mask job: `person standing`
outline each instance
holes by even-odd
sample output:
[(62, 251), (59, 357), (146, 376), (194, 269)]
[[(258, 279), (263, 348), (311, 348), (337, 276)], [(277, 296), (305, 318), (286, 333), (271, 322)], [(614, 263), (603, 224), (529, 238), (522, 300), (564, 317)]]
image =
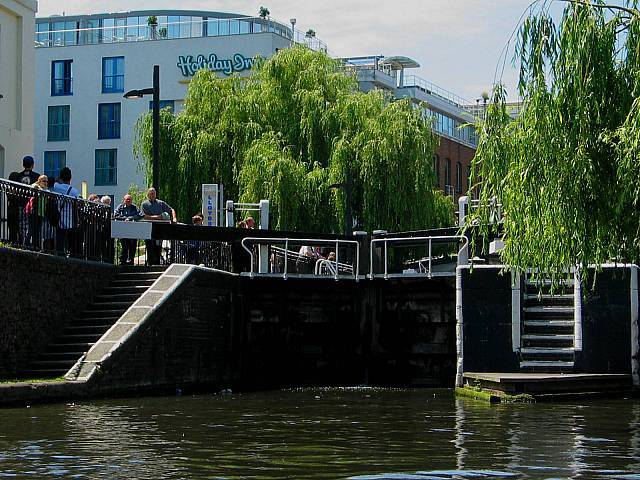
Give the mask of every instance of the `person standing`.
[[(137, 206), (132, 203), (132, 198), (130, 194), (123, 195), (123, 202), (118, 205), (114, 213), (114, 219), (120, 221), (136, 221), (144, 218)], [(137, 244), (137, 239), (125, 238), (120, 238), (121, 251), (119, 259), (121, 265), (133, 265)]]
[[(27, 244), (29, 235), (29, 221), (24, 212), (24, 208), (28, 201), (27, 195), (22, 192), (16, 190), (15, 193), (7, 195), (7, 216), (9, 231), (9, 242), (16, 243)], [(8, 180), (29, 186), (37, 182), (40, 175), (33, 170), (34, 164), (34, 160), (32, 156), (25, 156), (23, 159), (23, 171), (19, 172), (13, 172), (9, 175)]]
[(56, 243), (58, 251), (63, 254), (68, 253), (73, 256), (79, 251), (77, 228), (77, 208), (69, 197), (76, 198), (80, 197), (79, 191), (71, 185), (72, 173), (70, 167), (65, 167), (60, 170), (59, 178), (52, 191), (65, 197), (58, 199), (58, 208), (60, 213), (60, 217), (56, 234)]
[[(155, 188), (149, 188), (147, 194), (147, 199), (142, 203), (141, 208), (145, 220), (158, 221), (169, 221), (173, 223), (177, 222), (175, 210), (162, 200), (157, 199), (157, 194)], [(146, 250), (147, 265), (156, 265), (160, 263), (161, 245), (161, 241), (153, 240), (145, 240)]]

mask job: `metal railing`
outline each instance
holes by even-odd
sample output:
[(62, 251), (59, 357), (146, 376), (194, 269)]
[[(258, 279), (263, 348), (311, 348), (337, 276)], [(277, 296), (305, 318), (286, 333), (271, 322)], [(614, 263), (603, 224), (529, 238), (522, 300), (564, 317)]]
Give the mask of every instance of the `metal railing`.
[[(242, 35), (260, 33), (273, 33), (296, 43), (303, 44), (314, 50), (327, 52), (327, 44), (313, 36), (293, 28), (289, 25), (271, 18), (251, 17), (225, 18), (202, 18), (195, 20), (172, 22), (160, 22), (156, 25), (150, 25), (146, 23), (131, 25), (113, 25), (94, 27), (44, 30), (35, 32), (35, 46), (40, 48), (73, 45), (86, 45), (108, 43), (150, 41), (181, 38), (194, 38)], [(118, 18), (127, 19), (126, 15)], [(50, 24), (57, 23), (52, 19)]]
[(46, 190), (40, 190), (24, 184), (0, 179), (0, 241), (12, 247), (108, 263), (113, 263), (114, 251), (110, 231), (111, 209), (105, 205), (59, 194)]
[[(433, 248), (434, 243), (440, 244), (463, 243), (457, 250), (458, 263), (462, 260), (466, 264), (466, 254), (468, 246), (468, 238), (460, 235), (446, 236), (431, 236), (388, 238), (380, 238), (372, 239), (370, 243), (370, 269), (369, 278), (382, 277), (386, 279), (391, 277), (412, 275), (429, 277), (447, 275), (455, 276), (455, 268), (450, 272), (433, 272), (433, 265), (434, 261)], [(427, 257), (422, 259), (417, 260), (417, 264), (418, 270), (403, 271), (402, 273), (389, 273), (389, 244), (391, 244), (392, 248), (400, 246), (427, 246), (428, 252)], [(382, 244), (383, 256), (382, 261), (384, 274), (378, 274), (375, 271), (374, 254), (378, 244)]]
[[(336, 268), (332, 276), (337, 280), (344, 277), (358, 278), (360, 255), (360, 243), (354, 240), (301, 238), (272, 238), (244, 237), (241, 242), (243, 248), (251, 257), (249, 276), (253, 277), (257, 274), (268, 274), (281, 276), (285, 279), (291, 275), (289, 266), (293, 259), (294, 254), (297, 260), (308, 261), (304, 255), (289, 249), (289, 245), (311, 246), (324, 245), (335, 248), (335, 261), (330, 262), (338, 265), (347, 265), (339, 263), (342, 248), (344, 256), (348, 256), (348, 250), (352, 251), (351, 274), (346, 269)], [(278, 268), (274, 268), (274, 261), (268, 250), (275, 245), (283, 245), (284, 257), (282, 272), (277, 272)], [(270, 271), (265, 271), (264, 265), (266, 262), (265, 255), (270, 262)], [(255, 273), (255, 264), (260, 262), (259, 272)], [(293, 275), (308, 275), (299, 272)], [(256, 259), (256, 249), (259, 253)], [(310, 275), (315, 276), (315, 271)], [(310, 266), (315, 267), (315, 263)]]
[(353, 266), (349, 264), (339, 263), (335, 260), (323, 259), (318, 259), (316, 262), (314, 272), (315, 275), (331, 275), (335, 276), (337, 272), (343, 271), (344, 274), (351, 275), (353, 274)]
[(404, 77), (404, 81), (402, 87), (409, 88), (418, 88), (428, 94), (436, 96), (457, 107), (467, 112), (471, 113), (469, 106), (472, 102), (469, 101), (460, 96), (416, 75), (409, 75)]

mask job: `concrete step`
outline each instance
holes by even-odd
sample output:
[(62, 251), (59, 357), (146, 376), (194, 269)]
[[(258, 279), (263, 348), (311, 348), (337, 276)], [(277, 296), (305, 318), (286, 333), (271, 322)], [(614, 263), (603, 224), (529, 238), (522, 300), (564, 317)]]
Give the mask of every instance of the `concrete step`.
[(62, 360), (49, 360), (47, 361), (39, 360), (32, 362), (30, 366), (34, 368), (43, 368), (64, 369), (67, 371), (75, 364), (76, 360)]
[(543, 305), (539, 306), (524, 306), (523, 311), (525, 318), (572, 318), (574, 315), (574, 309), (573, 305), (569, 306), (550, 306)]
[(77, 352), (84, 353), (88, 351), (94, 343), (80, 342), (77, 343), (54, 343), (47, 346), (46, 353), (69, 352)]
[(144, 280), (157, 280), (161, 276), (163, 272), (121, 272), (116, 275), (114, 281)]
[(139, 280), (133, 279), (121, 280), (117, 279), (112, 281), (109, 285), (109, 287), (138, 287), (143, 286), (149, 288), (155, 281), (155, 279), (149, 279)]
[(86, 334), (68, 334), (62, 335), (56, 339), (56, 343), (60, 344), (65, 343), (96, 343), (102, 336), (102, 334)]
[(139, 296), (143, 293), (147, 291), (149, 287), (145, 285), (141, 286), (137, 285), (127, 286), (120, 287), (108, 286), (102, 290), (101, 295), (123, 295), (121, 294), (129, 295), (134, 294)]
[(74, 364), (85, 352), (78, 353), (76, 352), (56, 352), (52, 353), (45, 353), (38, 357), (38, 360), (44, 362), (61, 360), (68, 361), (72, 361)]
[(521, 370), (529, 372), (535, 372), (550, 373), (554, 372), (559, 373), (572, 371), (574, 367), (574, 361), (556, 361), (534, 360), (526, 360), (520, 362), (520, 366)]
[(573, 294), (563, 295), (552, 295), (546, 294), (540, 296), (536, 294), (525, 294), (523, 298), (525, 307), (555, 306), (573, 307), (574, 303), (574, 298)]
[(524, 347), (572, 347), (574, 342), (574, 334), (558, 334), (554, 335), (538, 334), (529, 334), (521, 336)]
[(63, 331), (63, 335), (69, 335), (92, 334), (98, 334), (102, 335), (114, 324), (109, 324), (107, 325), (94, 325), (80, 326), (66, 327)]
[(121, 266), (119, 269), (119, 273), (144, 273), (148, 272), (163, 273), (168, 268), (165, 266), (155, 266), (134, 265), (130, 266)]
[(22, 371), (19, 374), (20, 377), (26, 379), (32, 378), (33, 379), (50, 378), (54, 378), (62, 376), (66, 374), (69, 369), (59, 368), (30, 368), (30, 369)]
[(125, 310), (129, 308), (135, 301), (107, 301), (95, 302), (87, 306), (87, 309), (84, 311), (93, 311), (116, 310)]
[(120, 318), (127, 308), (119, 308), (121, 309), (99, 310), (88, 310), (84, 312), (81, 315), (80, 319), (85, 320), (101, 318)]
[(96, 296), (94, 300), (95, 303), (110, 302), (130, 302), (131, 305), (137, 300), (144, 291), (146, 291), (146, 286), (144, 290), (140, 289), (140, 291), (132, 292), (125, 293), (103, 294)]

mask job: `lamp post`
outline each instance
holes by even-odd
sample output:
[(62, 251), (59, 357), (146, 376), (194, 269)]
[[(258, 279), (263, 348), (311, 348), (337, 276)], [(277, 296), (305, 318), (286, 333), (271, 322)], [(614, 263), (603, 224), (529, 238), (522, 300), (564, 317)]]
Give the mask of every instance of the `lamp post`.
[(139, 99), (146, 95), (152, 95), (152, 187), (156, 189), (158, 197), (160, 196), (159, 191), (159, 147), (160, 115), (160, 94), (159, 71), (159, 65), (154, 65), (153, 70), (153, 87), (137, 90), (131, 90), (124, 94), (124, 98), (131, 99)]
[(342, 189), (345, 194), (345, 236), (351, 235), (353, 226), (353, 220), (351, 204), (351, 198), (352, 194), (351, 181), (349, 173), (347, 171), (346, 179), (344, 182), (336, 183), (328, 186), (331, 189)]

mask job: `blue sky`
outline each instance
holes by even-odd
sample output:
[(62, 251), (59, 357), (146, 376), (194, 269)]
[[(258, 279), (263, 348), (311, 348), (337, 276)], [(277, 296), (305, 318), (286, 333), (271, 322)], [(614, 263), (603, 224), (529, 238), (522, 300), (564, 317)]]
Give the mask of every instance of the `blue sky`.
[[(274, 18), (286, 22), (294, 16), (297, 20), (296, 27), (303, 31), (311, 27), (328, 46), (331, 53), (341, 56), (353, 56), (377, 54), (410, 56), (422, 66), (411, 72), (472, 101), (491, 88), (500, 56), (520, 18), (533, 0), (397, 0), (393, 1), (349, 0), (184, 0), (178, 2), (171, 0), (40, 0), (38, 15), (95, 13), (150, 9), (199, 9), (256, 15), (261, 5), (267, 6)], [(510, 99), (515, 99), (516, 71), (511, 66), (513, 40), (509, 50), (506, 67), (502, 80), (506, 84)], [(551, 8), (556, 13), (561, 11), (563, 4), (555, 0)]]

